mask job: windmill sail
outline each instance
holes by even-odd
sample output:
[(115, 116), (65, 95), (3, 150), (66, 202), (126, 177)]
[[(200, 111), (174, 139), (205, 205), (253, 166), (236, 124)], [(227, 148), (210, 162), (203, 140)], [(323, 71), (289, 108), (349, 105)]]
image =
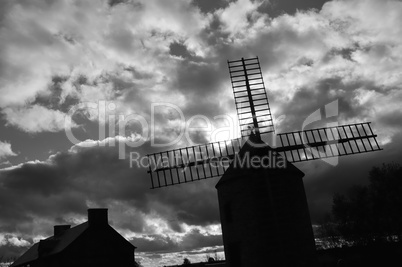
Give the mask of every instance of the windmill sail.
[(293, 162), (298, 162), (326, 158), (348, 155), (376, 151), (381, 149), (376, 139), (377, 136), (373, 132), (369, 122), (361, 123), (314, 129), (309, 130), (278, 134), (280, 146), (276, 148), (276, 152), (282, 152), (288, 161)]
[(267, 133), (274, 132), (273, 121), (269, 105), (258, 57), (254, 58), (244, 59), (232, 61), (228, 61), (229, 72), (234, 95), (235, 103), (240, 125), (241, 135), (242, 137), (246, 137), (250, 135), (251, 130), (254, 130), (257, 135)]
[[(238, 139), (201, 145), (177, 149), (148, 155), (149, 165), (148, 173), (150, 174), (151, 182), (151, 188), (157, 188), (196, 181), (221, 176), (239, 152), (246, 139)], [(280, 145), (271, 149), (284, 155), (289, 162), (297, 162), (342, 156), (381, 150), (376, 138), (378, 137), (373, 132), (369, 122), (363, 123), (353, 124), (285, 133), (277, 135)]]
[(206, 144), (176, 149), (148, 155), (149, 167), (148, 173), (151, 175), (151, 188), (156, 188), (195, 181), (215, 177), (221, 176), (229, 165), (233, 158), (240, 150), (243, 140), (240, 138), (227, 141), (219, 142), (214, 142)]

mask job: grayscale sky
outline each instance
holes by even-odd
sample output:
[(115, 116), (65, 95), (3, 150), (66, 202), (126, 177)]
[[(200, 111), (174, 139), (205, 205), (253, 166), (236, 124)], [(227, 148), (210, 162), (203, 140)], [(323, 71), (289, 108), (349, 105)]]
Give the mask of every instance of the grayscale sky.
[[(394, 0), (341, 1), (239, 0), (187, 0), (181, 1), (127, 0), (102, 1), (46, 0), (18, 1), (2, 0), (0, 6), (0, 256), (17, 256), (35, 242), (52, 234), (54, 224), (77, 224), (86, 220), (86, 208), (91, 207), (108, 207), (112, 225), (138, 248), (137, 258), (146, 266), (180, 264), (186, 256), (192, 261), (205, 260), (205, 255), (216, 250), (222, 255), (222, 244), (215, 184), (217, 179), (154, 190), (149, 190), (150, 184), (145, 167), (130, 166), (129, 158), (119, 159), (120, 145), (129, 140), (143, 141), (143, 145), (125, 148), (125, 155), (135, 151), (141, 158), (147, 154), (188, 145), (239, 137), (239, 131), (214, 138), (203, 129), (189, 131), (187, 136), (168, 146), (154, 147), (150, 139), (162, 145), (176, 139), (184, 125), (180, 118), (179, 109), (187, 121), (197, 115), (205, 116), (216, 130), (227, 125), (227, 120), (214, 118), (225, 114), (237, 120), (226, 60), (259, 56), (277, 133), (301, 130), (304, 120), (313, 112), (336, 100), (339, 114), (336, 120), (340, 124), (370, 121), (384, 151), (341, 157), (335, 167), (321, 160), (296, 164), (306, 174), (304, 180), (312, 221), (316, 225), (330, 209), (334, 192), (345, 192), (352, 184), (365, 184), (370, 167), (392, 162), (401, 162), (402, 150), (402, 2)], [(131, 114), (143, 117), (153, 131), (152, 135), (136, 120), (129, 121), (124, 129), (119, 130), (118, 123)], [(202, 127), (204, 122), (199, 116), (190, 125)], [(67, 125), (78, 142), (73, 143), (66, 133)], [(152, 113), (152, 103), (169, 103), (171, 107), (158, 105)]]

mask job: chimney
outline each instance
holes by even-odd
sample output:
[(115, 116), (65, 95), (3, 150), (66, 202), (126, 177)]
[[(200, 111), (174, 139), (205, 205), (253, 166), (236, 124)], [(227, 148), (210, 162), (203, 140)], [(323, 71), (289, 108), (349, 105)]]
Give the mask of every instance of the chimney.
[(108, 209), (106, 208), (94, 208), (92, 209), (88, 209), (88, 220), (89, 226), (99, 226), (108, 225)]
[(64, 232), (65, 231), (69, 229), (70, 229), (71, 225), (55, 225), (54, 228), (54, 236), (58, 236)]

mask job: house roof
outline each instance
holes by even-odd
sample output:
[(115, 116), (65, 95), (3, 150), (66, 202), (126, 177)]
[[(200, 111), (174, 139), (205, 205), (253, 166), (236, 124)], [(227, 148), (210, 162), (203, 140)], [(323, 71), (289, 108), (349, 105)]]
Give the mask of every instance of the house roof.
[(12, 264), (11, 267), (18, 266), (18, 265), (33, 261), (34, 260), (38, 258), (38, 251), (39, 243), (36, 243), (27, 251)]
[[(79, 225), (64, 231), (64, 232), (57, 236), (53, 236), (46, 239), (40, 242), (53, 242), (54, 244), (47, 253), (47, 255), (52, 255), (58, 253), (62, 251), (81, 235), (88, 227), (88, 221)], [(38, 252), (40, 241), (36, 243), (27, 251), (12, 264), (11, 267), (16, 266), (37, 260), (39, 256)]]

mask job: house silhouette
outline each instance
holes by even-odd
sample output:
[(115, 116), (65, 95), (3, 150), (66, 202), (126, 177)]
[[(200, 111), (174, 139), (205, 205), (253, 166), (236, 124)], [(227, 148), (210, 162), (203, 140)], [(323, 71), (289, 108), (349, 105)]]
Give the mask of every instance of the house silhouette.
[(135, 256), (134, 254), (136, 247), (129, 242), (108, 224), (108, 210), (103, 208), (96, 209), (88, 209), (88, 221), (72, 228), (68, 225), (58, 225), (54, 226), (54, 235), (35, 244), (11, 265), (13, 267), (95, 267), (108, 267), (112, 266), (127, 267), (131, 267), (135, 266)]

